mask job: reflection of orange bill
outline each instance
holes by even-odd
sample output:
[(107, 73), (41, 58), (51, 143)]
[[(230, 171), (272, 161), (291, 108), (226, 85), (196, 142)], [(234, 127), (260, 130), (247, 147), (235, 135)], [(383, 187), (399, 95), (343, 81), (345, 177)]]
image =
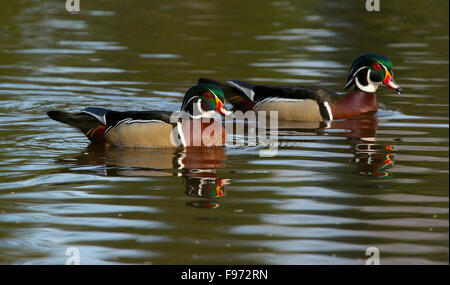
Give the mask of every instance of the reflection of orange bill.
[(354, 145), (354, 149), (357, 151), (368, 152), (382, 151), (387, 150), (394, 150), (394, 146), (390, 145), (385, 145), (369, 143), (360, 143)]
[(222, 189), (224, 185), (229, 184), (229, 179), (216, 179), (215, 184), (216, 182), (216, 191), (215, 196), (218, 197), (224, 197), (225, 193), (225, 191), (226, 190)]
[(392, 164), (393, 162), (389, 155), (387, 155), (385, 160), (384, 163), (385, 164)]
[(190, 202), (186, 204), (189, 205), (195, 208), (201, 208), (212, 209), (221, 208), (222, 206), (222, 204), (217, 203), (213, 201), (192, 201), (194, 202)]
[(217, 185), (216, 190), (216, 197), (223, 197), (224, 195), (224, 191), (220, 188), (224, 186), (220, 185), (222, 186)]
[(221, 207), (221, 204), (214, 202), (207, 202), (205, 203), (204, 204), (205, 208), (212, 209)]
[(391, 177), (392, 175), (391, 173), (386, 171), (387, 172), (376, 171), (374, 172), (368, 172), (367, 174), (368, 176), (377, 177)]

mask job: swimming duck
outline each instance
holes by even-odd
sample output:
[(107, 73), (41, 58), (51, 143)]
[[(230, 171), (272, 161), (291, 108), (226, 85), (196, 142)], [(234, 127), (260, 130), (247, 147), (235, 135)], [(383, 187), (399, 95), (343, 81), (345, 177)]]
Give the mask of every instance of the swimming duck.
[(283, 120), (306, 121), (328, 121), (352, 118), (363, 114), (377, 111), (378, 107), (377, 97), (375, 93), (380, 85), (384, 84), (401, 94), (401, 89), (394, 79), (391, 60), (384, 55), (371, 53), (358, 57), (352, 64), (345, 89), (355, 86), (353, 91), (345, 95), (340, 95), (330, 89), (317, 86), (290, 86), (258, 85), (239, 80), (231, 80), (223, 84), (213, 79), (199, 78), (199, 83), (216, 84), (223, 89), (226, 97), (235, 108), (244, 112), (251, 110), (260, 111), (278, 111), (278, 119)]
[(189, 146), (220, 146), (225, 144), (225, 130), (222, 124), (213, 118), (218, 114), (227, 116), (232, 113), (225, 108), (225, 98), (222, 90), (215, 85), (205, 84), (199, 84), (189, 89), (186, 93), (183, 100), (180, 113), (176, 116), (170, 111), (116, 111), (95, 107), (84, 108), (80, 113), (71, 113), (60, 111), (50, 111), (46, 113), (52, 119), (72, 126), (81, 130), (92, 143), (102, 143), (127, 147), (162, 147)]

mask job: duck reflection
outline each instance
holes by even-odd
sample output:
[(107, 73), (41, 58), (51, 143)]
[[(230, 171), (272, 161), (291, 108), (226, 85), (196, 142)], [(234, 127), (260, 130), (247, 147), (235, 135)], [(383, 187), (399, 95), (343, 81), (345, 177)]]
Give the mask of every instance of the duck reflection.
[(354, 153), (354, 158), (350, 161), (354, 162), (357, 167), (355, 172), (361, 175), (371, 177), (391, 177), (393, 173), (386, 171), (394, 166), (394, 146), (387, 144), (380, 144), (376, 142), (376, 132), (378, 128), (378, 119), (371, 117), (373, 118), (365, 118), (333, 122), (331, 128), (342, 129), (348, 130), (349, 132), (342, 135), (347, 137)]
[(279, 122), (279, 128), (285, 130), (292, 130), (313, 133), (319, 135), (326, 135), (346, 137), (351, 148), (351, 152), (355, 155), (351, 160), (356, 167), (355, 173), (363, 176), (374, 177), (390, 177), (393, 175), (387, 170), (393, 167), (394, 163), (394, 146), (382, 144), (376, 142), (376, 134), (378, 127), (378, 119), (373, 117), (366, 118), (362, 118), (338, 121), (334, 121), (327, 124), (322, 122), (309, 122), (305, 123), (299, 122)]
[(180, 149), (141, 149), (110, 147), (102, 145), (90, 144), (84, 152), (75, 158), (78, 164), (83, 165), (102, 165), (105, 167), (93, 169), (95, 174), (105, 176), (176, 176), (180, 177), (185, 188), (185, 194), (195, 198), (202, 198), (201, 200), (188, 202), (187, 205), (194, 207), (211, 209), (223, 206), (216, 200), (226, 196), (225, 185), (230, 183), (230, 179), (217, 178), (216, 170), (227, 166), (223, 163), (226, 158), (226, 151), (225, 147), (192, 147)]

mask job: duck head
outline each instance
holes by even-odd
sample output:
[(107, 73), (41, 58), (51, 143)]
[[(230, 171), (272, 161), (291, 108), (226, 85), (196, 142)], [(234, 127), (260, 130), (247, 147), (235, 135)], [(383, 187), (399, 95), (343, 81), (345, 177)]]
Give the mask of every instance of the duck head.
[(393, 77), (392, 62), (385, 55), (370, 53), (372, 54), (366, 54), (359, 57), (353, 62), (345, 89), (348, 89), (351, 85), (356, 85), (356, 88), (365, 92), (372, 93), (376, 92), (377, 88), (383, 83), (387, 86), (397, 91), (398, 94), (401, 94), (401, 88), (395, 81)]
[(216, 112), (217, 112), (224, 116), (228, 116), (232, 113), (225, 108), (225, 99), (224, 94), (221, 88), (217, 86), (210, 84), (200, 84), (192, 87), (187, 91), (184, 97), (181, 109), (181, 111), (187, 112), (191, 118), (210, 118), (214, 116)]

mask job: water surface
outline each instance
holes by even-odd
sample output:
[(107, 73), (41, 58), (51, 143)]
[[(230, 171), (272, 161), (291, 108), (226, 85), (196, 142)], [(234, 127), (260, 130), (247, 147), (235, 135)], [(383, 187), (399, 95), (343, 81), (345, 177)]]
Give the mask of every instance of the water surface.
[[(240, 1), (81, 1), (81, 11), (75, 15), (65, 11), (65, 1), (1, 1), (0, 3), (0, 248), (0, 264), (65, 264), (66, 248), (78, 247), (82, 264), (365, 264), (367, 247), (379, 247), (382, 264), (448, 264), (448, 1), (437, 1), (381, 3), (381, 12), (368, 13), (360, 1), (331, 2), (317, 1)], [(274, 157), (259, 157), (259, 147), (229, 145), (225, 148), (180, 150), (140, 150), (89, 146), (88, 140), (74, 129), (49, 119), (45, 113), (53, 109), (77, 111), (86, 106), (98, 106), (121, 110), (178, 110), (184, 93), (201, 76), (223, 80), (237, 78), (261, 83), (318, 84), (343, 92), (348, 70), (355, 57), (368, 52), (377, 52), (389, 56), (393, 61), (396, 79), (405, 92), (401, 96), (382, 86), (378, 92), (381, 109), (375, 116), (333, 123), (328, 128), (318, 124), (280, 124), (278, 155)]]

